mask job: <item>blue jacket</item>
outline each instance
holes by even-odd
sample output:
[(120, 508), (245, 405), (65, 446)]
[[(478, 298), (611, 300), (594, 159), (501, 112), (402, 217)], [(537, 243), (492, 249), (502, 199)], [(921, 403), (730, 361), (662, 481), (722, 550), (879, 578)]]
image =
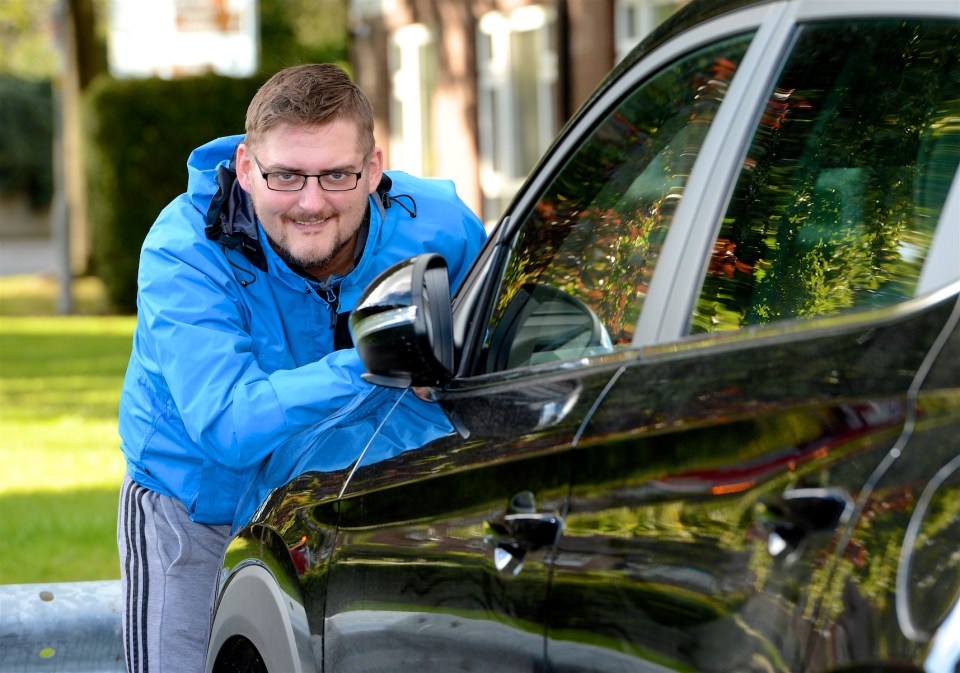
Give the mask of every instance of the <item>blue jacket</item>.
[(242, 135), (215, 140), (193, 151), (188, 161), (188, 191), (171, 202), (161, 213), (143, 243), (138, 278), (138, 320), (120, 402), (119, 431), (129, 477), (151, 490), (182, 500), (196, 523), (230, 524), (242, 492), (266, 458), (289, 439), (331, 417), (371, 387), (359, 377), (364, 369), (354, 348), (335, 349), (334, 323), (342, 324), (365, 287), (385, 268), (422, 252), (438, 252), (447, 259), (453, 288), (461, 282), (486, 237), (480, 220), (458, 198), (450, 182), (419, 179), (393, 171), (370, 199), (370, 221), (365, 246), (355, 269), (326, 288), (292, 271), (272, 250), (255, 218), (247, 196), (235, 181), (231, 160)]

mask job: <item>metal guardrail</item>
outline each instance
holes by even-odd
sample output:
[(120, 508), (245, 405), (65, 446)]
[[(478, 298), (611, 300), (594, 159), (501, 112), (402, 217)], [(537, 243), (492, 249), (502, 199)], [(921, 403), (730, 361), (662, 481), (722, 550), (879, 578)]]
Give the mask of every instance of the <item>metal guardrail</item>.
[(122, 604), (119, 581), (99, 581), (44, 584), (0, 585), (0, 673), (29, 673), (36, 671), (63, 673), (122, 673), (126, 671), (122, 644), (121, 625)]

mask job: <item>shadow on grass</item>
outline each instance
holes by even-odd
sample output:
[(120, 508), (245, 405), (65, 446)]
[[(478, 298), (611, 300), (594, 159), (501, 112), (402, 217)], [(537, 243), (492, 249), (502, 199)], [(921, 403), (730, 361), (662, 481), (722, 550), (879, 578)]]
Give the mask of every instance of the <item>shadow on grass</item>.
[(122, 378), (131, 351), (131, 334), (115, 334), (77, 333), (70, 331), (70, 322), (62, 323), (63, 328), (46, 333), (26, 331), (18, 333), (5, 329), (2, 336), (3, 349), (8, 353), (17, 355), (16, 359), (5, 357), (4, 378), (27, 377), (63, 377), (95, 374)]
[(116, 521), (120, 484), (115, 488), (102, 488), (55, 492), (25, 492), (0, 495), (0, 584), (64, 582), (119, 579), (119, 559), (116, 541)]

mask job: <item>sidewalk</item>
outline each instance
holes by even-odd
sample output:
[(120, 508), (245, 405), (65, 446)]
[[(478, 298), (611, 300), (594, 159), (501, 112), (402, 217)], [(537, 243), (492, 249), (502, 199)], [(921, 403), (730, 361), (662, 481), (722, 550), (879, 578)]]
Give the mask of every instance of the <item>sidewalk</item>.
[(57, 267), (57, 258), (52, 239), (44, 238), (40, 239), (12, 237), (0, 239), (0, 276), (6, 276), (32, 274), (59, 275), (59, 271)]

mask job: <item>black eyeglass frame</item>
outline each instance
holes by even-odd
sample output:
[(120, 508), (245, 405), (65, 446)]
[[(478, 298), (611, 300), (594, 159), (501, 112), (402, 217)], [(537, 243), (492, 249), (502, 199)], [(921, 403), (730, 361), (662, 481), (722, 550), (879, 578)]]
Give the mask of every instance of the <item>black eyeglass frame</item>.
[[(268, 189), (272, 191), (285, 192), (295, 192), (300, 191), (306, 186), (308, 178), (313, 177), (317, 178), (318, 184), (321, 190), (329, 192), (340, 192), (353, 191), (359, 186), (359, 180), (362, 175), (363, 171), (355, 172), (337, 170), (319, 174), (303, 174), (290, 171), (283, 171), (265, 172), (257, 159), (253, 158)], [(283, 174), (302, 178), (300, 186), (294, 189), (281, 189), (271, 186), (269, 176)], [(352, 187), (331, 189), (323, 185), (323, 178), (335, 174), (341, 174), (345, 176), (354, 176), (355, 181)]]

